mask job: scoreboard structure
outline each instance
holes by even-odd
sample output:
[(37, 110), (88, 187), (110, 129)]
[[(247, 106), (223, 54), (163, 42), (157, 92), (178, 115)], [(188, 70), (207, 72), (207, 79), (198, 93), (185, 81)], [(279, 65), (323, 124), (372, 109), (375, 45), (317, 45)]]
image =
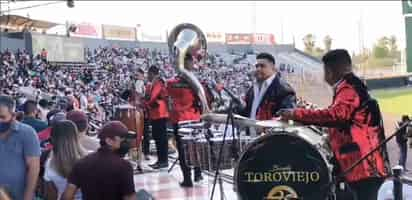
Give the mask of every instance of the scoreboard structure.
[(404, 0), (400, 2), (402, 2), (403, 14), (405, 21), (406, 41), (406, 56), (407, 72), (411, 73), (412, 71), (412, 0)]

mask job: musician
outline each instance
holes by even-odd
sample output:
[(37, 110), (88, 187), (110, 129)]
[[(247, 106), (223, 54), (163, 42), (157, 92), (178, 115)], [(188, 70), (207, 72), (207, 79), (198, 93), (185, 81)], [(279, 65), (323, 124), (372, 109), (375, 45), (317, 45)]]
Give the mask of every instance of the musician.
[[(275, 59), (270, 53), (261, 53), (256, 56), (257, 61), (255, 75), (255, 81), (252, 87), (248, 91), (245, 98), (246, 102), (246, 106), (241, 114), (246, 117), (259, 120), (271, 120), (280, 109), (289, 108), (294, 108), (296, 105), (296, 98), (294, 89), (284, 80), (280, 76), (276, 67)], [(250, 129), (252, 135), (254, 135), (254, 129)]]
[[(191, 176), (191, 170), (187, 165), (183, 155), (185, 155), (184, 149), (182, 144), (181, 137), (178, 133), (179, 126), (178, 125), (179, 122), (193, 120), (200, 120), (201, 111), (201, 107), (200, 102), (196, 94), (192, 89), (188, 82), (181, 77), (178, 76), (173, 79), (167, 82), (167, 91), (171, 101), (170, 104), (170, 120), (173, 126), (179, 158), (179, 164), (182, 171), (183, 176), (184, 180), (179, 184), (183, 187), (193, 187), (193, 184)], [(193, 58), (191, 54), (187, 54), (185, 57), (185, 61), (184, 65), (187, 70), (194, 70)], [(195, 177), (194, 178), (195, 182), (202, 180), (201, 170), (200, 167), (194, 167), (194, 173)]]
[(164, 168), (168, 168), (168, 153), (167, 124), (167, 120), (169, 116), (167, 104), (166, 89), (165, 81), (161, 79), (160, 74), (159, 68), (153, 64), (148, 71), (148, 79), (151, 83), (149, 89), (146, 100), (145, 105), (148, 111), (149, 117), (152, 127), (152, 135), (155, 141), (158, 159), (157, 162), (149, 166), (155, 169)]
[[(333, 87), (334, 93), (333, 103), (326, 109), (315, 110), (302, 108), (282, 110), (279, 113), (283, 119), (287, 120), (291, 119), (304, 124), (310, 124), (329, 127), (329, 135), (331, 147), (339, 168), (335, 172), (341, 173), (378, 145), (384, 138), (383, 128), (381, 114), (379, 110), (379, 105), (369, 96), (366, 85), (352, 71), (352, 62), (349, 54), (346, 50), (340, 49), (330, 51), (323, 57), (325, 81)], [(386, 155), (386, 150), (384, 147), (382, 151), (378, 151), (373, 154), (365, 161), (348, 173), (344, 178), (359, 199), (366, 200), (373, 200), (377, 199), (377, 192), (384, 179), (387, 175)]]

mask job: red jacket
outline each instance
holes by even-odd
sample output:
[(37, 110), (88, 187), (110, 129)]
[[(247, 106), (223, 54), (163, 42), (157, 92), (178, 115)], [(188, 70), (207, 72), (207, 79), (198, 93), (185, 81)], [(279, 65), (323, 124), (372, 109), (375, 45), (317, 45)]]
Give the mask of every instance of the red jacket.
[(167, 90), (168, 94), (171, 98), (171, 105), (170, 120), (174, 125), (181, 121), (196, 120), (200, 120), (201, 110), (200, 103), (194, 92), (189, 84), (181, 78), (177, 77), (177, 78), (167, 81)]
[(154, 120), (168, 118), (169, 116), (167, 101), (167, 92), (166, 88), (165, 83), (163, 80), (159, 79), (154, 81), (153, 85), (149, 85), (147, 88), (147, 100), (145, 103), (147, 109), (149, 114), (149, 118), (150, 120)]
[[(378, 145), (384, 138), (383, 125), (376, 125), (382, 122), (378, 105), (375, 103), (377, 112), (371, 111), (372, 106), (364, 106), (370, 98), (366, 87), (359, 78), (351, 73), (344, 77), (342, 81), (336, 87), (332, 105), (326, 109), (318, 110), (296, 109), (294, 112), (294, 119), (303, 123), (329, 127), (329, 137), (331, 147), (338, 164), (340, 172), (344, 171)], [(346, 182), (353, 182), (372, 177), (383, 177), (387, 176), (386, 149), (383, 151), (377, 151), (375, 153), (345, 176)]]

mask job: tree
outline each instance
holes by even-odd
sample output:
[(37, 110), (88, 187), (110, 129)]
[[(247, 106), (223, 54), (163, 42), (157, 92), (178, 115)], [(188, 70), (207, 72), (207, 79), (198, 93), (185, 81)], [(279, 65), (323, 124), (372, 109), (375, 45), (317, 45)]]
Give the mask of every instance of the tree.
[(331, 50), (332, 42), (332, 38), (328, 35), (326, 35), (323, 40), (325, 51), (327, 52)]
[(385, 36), (383, 37), (378, 39), (377, 43), (374, 45), (373, 50), (373, 54), (375, 58), (385, 58), (389, 56), (390, 50), (388, 46), (389, 46), (389, 38)]
[(312, 54), (314, 50), (315, 46), (315, 36), (313, 34), (309, 33), (310, 34), (305, 35), (303, 39), (304, 44), (305, 48), (304, 51), (307, 53)]

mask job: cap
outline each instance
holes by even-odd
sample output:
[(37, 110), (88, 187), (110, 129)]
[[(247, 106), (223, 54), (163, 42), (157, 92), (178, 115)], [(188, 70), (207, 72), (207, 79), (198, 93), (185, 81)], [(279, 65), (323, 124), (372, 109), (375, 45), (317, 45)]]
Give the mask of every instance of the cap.
[(113, 137), (117, 136), (122, 137), (127, 137), (128, 135), (128, 129), (122, 122), (118, 121), (110, 121), (104, 125), (102, 129), (99, 130), (98, 135), (99, 139), (104, 139), (108, 137)]
[(77, 110), (73, 110), (69, 112), (68, 112), (66, 116), (67, 120), (69, 120), (75, 122), (83, 122), (88, 123), (88, 117), (83, 111)]

